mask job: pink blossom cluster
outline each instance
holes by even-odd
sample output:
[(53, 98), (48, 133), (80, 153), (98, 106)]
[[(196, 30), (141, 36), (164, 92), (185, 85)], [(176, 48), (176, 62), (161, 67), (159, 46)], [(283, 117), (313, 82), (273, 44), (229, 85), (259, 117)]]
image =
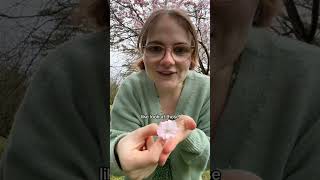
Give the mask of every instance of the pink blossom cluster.
[(134, 0), (134, 3), (137, 4), (144, 4), (144, 0)]
[(179, 129), (176, 122), (171, 120), (167, 120), (167, 121), (160, 122), (159, 126), (157, 130), (157, 133), (158, 137), (162, 138), (163, 140), (167, 140), (175, 137), (179, 130)]

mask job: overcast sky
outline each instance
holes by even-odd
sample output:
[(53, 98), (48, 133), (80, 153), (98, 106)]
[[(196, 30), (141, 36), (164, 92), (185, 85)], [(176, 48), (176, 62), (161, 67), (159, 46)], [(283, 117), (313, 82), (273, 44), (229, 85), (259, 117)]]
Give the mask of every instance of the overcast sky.
[(119, 73), (125, 70), (123, 67), (121, 67), (125, 62), (126, 56), (127, 55), (125, 55), (120, 52), (110, 51), (110, 77), (113, 78), (119, 78)]

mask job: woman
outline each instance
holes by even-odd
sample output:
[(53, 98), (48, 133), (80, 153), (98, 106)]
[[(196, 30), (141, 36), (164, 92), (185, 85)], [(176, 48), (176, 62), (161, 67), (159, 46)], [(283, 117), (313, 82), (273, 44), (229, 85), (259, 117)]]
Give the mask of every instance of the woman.
[[(278, 13), (281, 6), (281, 0), (245, 0), (241, 1), (230, 1), (222, 3), (217, 1), (211, 6), (214, 13), (214, 27), (213, 40), (215, 48), (213, 90), (214, 102), (213, 123), (218, 125), (213, 127), (214, 155), (216, 166), (221, 169), (228, 168), (242, 169), (253, 172), (264, 179), (281, 180), (318, 179), (320, 175), (317, 167), (320, 161), (320, 130), (319, 113), (320, 99), (319, 95), (320, 87), (320, 77), (318, 73), (320, 68), (319, 58), (320, 54), (319, 48), (297, 41), (275, 35), (262, 28), (255, 28), (258, 26), (263, 27), (270, 25), (272, 18)], [(252, 29), (252, 23), (256, 27)]]
[[(197, 34), (188, 16), (180, 10), (161, 9), (152, 13), (143, 26), (138, 41), (137, 47), (142, 55), (142, 59), (138, 64), (140, 71), (127, 77), (121, 85), (115, 99), (111, 113), (111, 133), (110, 137), (111, 173), (115, 175), (124, 175), (133, 179), (181, 179), (188, 180), (201, 179), (201, 175), (207, 166), (209, 159), (210, 145), (209, 141), (210, 123), (210, 89), (209, 77), (193, 71), (198, 61), (198, 53)], [(157, 124), (171, 116), (173, 117), (180, 115), (176, 121), (180, 129), (175, 138), (165, 141), (159, 137), (154, 143), (152, 136), (156, 136)], [(141, 134), (145, 134), (140, 139)]]

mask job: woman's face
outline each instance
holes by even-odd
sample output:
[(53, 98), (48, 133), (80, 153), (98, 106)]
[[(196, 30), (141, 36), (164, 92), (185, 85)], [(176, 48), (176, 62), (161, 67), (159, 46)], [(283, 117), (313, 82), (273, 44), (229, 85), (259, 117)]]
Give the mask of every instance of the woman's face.
[(145, 69), (149, 78), (155, 82), (157, 88), (164, 88), (173, 89), (181, 86), (187, 75), (190, 66), (192, 49), (191, 44), (191, 35), (180, 25), (171, 17), (167, 15), (164, 15), (158, 19), (157, 23), (155, 23), (148, 35), (144, 52), (143, 57), (144, 61)]

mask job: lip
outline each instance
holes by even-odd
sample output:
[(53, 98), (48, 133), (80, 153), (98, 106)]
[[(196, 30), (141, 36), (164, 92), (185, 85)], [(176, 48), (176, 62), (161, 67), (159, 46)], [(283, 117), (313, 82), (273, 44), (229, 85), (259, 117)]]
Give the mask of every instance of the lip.
[(177, 73), (174, 71), (156, 71), (160, 74), (163, 75), (167, 75), (167, 76)]

